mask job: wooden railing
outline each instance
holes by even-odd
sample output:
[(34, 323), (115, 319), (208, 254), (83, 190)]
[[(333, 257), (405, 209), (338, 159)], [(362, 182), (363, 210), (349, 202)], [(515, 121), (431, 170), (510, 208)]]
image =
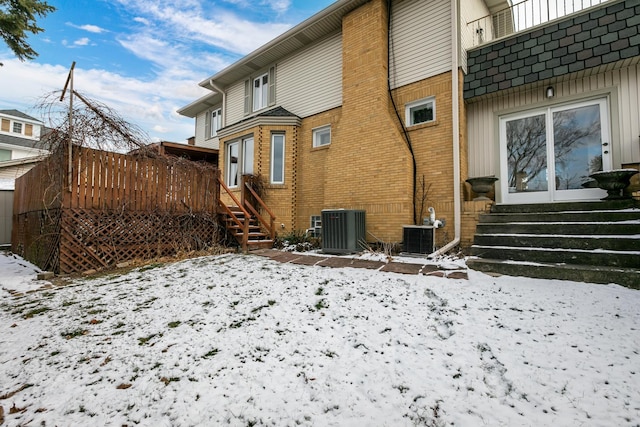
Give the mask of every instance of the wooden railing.
[(263, 228), (268, 232), (271, 240), (275, 240), (275, 221), (276, 217), (273, 213), (267, 206), (259, 195), (254, 190), (250, 184), (248, 176), (244, 175), (243, 178), (243, 193), (249, 191), (253, 198), (258, 204), (269, 216), (269, 221), (265, 220), (253, 204), (249, 202), (249, 198), (243, 196), (244, 205), (253, 213), (260, 223)]
[[(265, 230), (271, 240), (274, 240), (276, 231), (275, 224), (276, 217), (257, 193), (251, 186), (249, 180), (249, 176), (242, 176), (241, 197), (240, 201), (219, 175), (218, 180), (221, 189), (220, 194), (224, 192), (228, 195), (242, 213), (244, 220), (241, 220), (232, 209), (231, 209), (219, 198), (218, 202), (221, 209), (239, 228), (243, 230), (242, 235), (241, 244), (243, 251), (246, 251), (249, 244), (249, 229), (251, 218), (255, 217), (261, 228)], [(268, 215), (267, 219), (264, 215), (260, 213), (259, 208)], [(254, 200), (254, 204), (249, 200)]]
[[(247, 250), (249, 233), (249, 223), (250, 216), (246, 209), (242, 205), (242, 204), (224, 182), (224, 180), (218, 175), (218, 181), (222, 190), (229, 196), (244, 215), (244, 221), (241, 221), (231, 209), (219, 198), (218, 200), (218, 204), (233, 222), (243, 230), (241, 245), (244, 252)], [(223, 193), (220, 190), (220, 195)]]

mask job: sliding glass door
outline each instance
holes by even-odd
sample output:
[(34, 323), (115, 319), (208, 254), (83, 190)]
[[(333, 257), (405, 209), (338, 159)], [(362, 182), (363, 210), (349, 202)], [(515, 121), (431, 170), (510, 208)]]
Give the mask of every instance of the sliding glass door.
[(589, 175), (599, 170), (607, 170), (611, 168), (610, 135), (606, 98), (572, 104), (546, 108), (500, 117), (501, 190), (503, 203), (536, 203), (558, 201), (598, 199), (606, 195), (604, 191), (591, 187)]

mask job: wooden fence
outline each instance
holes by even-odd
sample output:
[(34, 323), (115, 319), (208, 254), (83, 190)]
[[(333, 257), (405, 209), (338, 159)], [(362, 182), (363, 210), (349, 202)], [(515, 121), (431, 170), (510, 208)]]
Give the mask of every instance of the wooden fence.
[(68, 173), (68, 160), (64, 149), (58, 151), (16, 181), (14, 204), (14, 224), (12, 238), (12, 250), (44, 269), (60, 273), (70, 273), (103, 268), (132, 259), (172, 255), (179, 251), (198, 250), (212, 245), (218, 241), (217, 203), (219, 194), (218, 173), (216, 168), (176, 159), (152, 158), (74, 147), (70, 177)]

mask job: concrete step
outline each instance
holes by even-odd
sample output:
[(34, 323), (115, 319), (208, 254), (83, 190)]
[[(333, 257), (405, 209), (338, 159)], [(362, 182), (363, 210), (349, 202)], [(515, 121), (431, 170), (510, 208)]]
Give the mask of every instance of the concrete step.
[(476, 234), (474, 238), (474, 245), (485, 246), (499, 246), (518, 247), (541, 248), (593, 250), (626, 251), (640, 251), (640, 235), (607, 235), (587, 236), (565, 235), (517, 234)]
[(498, 259), (527, 262), (546, 263), (558, 263), (584, 265), (596, 265), (601, 266), (631, 268), (640, 269), (640, 250), (632, 251), (580, 250), (582, 249), (561, 249), (526, 247), (490, 246), (486, 246), (472, 245), (470, 255), (490, 259)]
[(565, 223), (570, 222), (606, 222), (629, 221), (638, 221), (640, 224), (640, 209), (625, 209), (621, 210), (593, 210), (550, 212), (499, 213), (482, 214), (478, 216), (481, 223), (510, 223), (514, 222), (519, 223), (536, 223), (547, 222), (552, 223), (561, 222)]
[(640, 235), (640, 222), (632, 222), (620, 221), (618, 222), (540, 222), (492, 223), (485, 222), (479, 223), (476, 229), (476, 233), (481, 234), (531, 234), (554, 235), (580, 235), (584, 236), (597, 235)]
[(604, 284), (609, 284), (613, 283), (635, 289), (640, 289), (640, 270), (636, 269), (600, 266), (594, 265), (585, 265), (550, 263), (520, 263), (513, 261), (494, 259), (476, 258), (472, 257), (467, 259), (467, 267), (477, 271), (488, 273), (515, 276), (521, 276), (545, 279), (569, 280), (573, 281)]
[(615, 210), (636, 208), (640, 208), (640, 201), (632, 199), (625, 199), (621, 200), (600, 201), (580, 202), (552, 203), (532, 204), (506, 205), (496, 204), (492, 206), (492, 213), (521, 213), (552, 212), (571, 211), (594, 210)]

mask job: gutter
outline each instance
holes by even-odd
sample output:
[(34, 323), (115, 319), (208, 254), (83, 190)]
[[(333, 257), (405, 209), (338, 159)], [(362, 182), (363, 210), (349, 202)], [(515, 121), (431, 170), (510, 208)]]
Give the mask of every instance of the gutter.
[(224, 90), (214, 82), (212, 78), (210, 80), (209, 78), (209, 83), (213, 89), (222, 94), (222, 127), (226, 127), (226, 99), (227, 95), (225, 90)]
[(459, 21), (458, 16), (458, 0), (451, 1), (452, 9), (451, 13), (452, 43), (452, 115), (453, 159), (454, 224), (454, 239), (428, 256), (428, 258), (434, 258), (447, 252), (460, 243), (461, 237), (461, 193), (460, 162), (460, 128), (459, 105), (459, 48), (458, 25)]

